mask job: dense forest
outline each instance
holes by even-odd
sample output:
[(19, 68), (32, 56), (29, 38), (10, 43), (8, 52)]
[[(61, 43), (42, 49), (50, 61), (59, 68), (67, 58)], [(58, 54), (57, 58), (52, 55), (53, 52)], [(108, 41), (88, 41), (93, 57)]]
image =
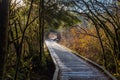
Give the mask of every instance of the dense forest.
[(117, 78), (120, 79), (120, 0), (0, 0), (0, 67), (1, 65), (0, 72), (0, 80), (51, 80), (55, 69), (55, 67), (48, 50), (44, 43), (45, 39), (46, 39), (50, 38), (48, 37), (50, 32), (58, 33), (60, 34), (56, 36), (59, 40), (58, 42), (63, 45), (75, 51), (81, 55), (86, 57), (94, 61), (99, 64), (104, 68), (107, 70)]

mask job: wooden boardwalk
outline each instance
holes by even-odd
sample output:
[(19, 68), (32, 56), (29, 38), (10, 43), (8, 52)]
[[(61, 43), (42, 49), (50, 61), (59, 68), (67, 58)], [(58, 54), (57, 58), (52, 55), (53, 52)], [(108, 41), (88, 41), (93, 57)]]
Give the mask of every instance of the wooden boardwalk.
[(49, 50), (51, 55), (56, 67), (56, 70), (54, 75), (53, 80), (116, 80), (113, 76), (111, 79), (111, 77), (104, 75), (106, 74), (88, 62), (83, 59), (79, 57), (67, 50), (63, 47), (55, 42), (50, 40), (47, 40), (45, 41), (47, 46)]

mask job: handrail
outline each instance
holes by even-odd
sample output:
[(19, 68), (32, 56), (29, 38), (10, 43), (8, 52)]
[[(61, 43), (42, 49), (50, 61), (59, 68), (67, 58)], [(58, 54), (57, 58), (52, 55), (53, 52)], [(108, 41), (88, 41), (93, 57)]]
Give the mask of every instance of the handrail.
[[(52, 53), (56, 53), (48, 46), (46, 47), (49, 49), (50, 55), (51, 56), (53, 61), (55, 65), (55, 71), (53, 77), (53, 79), (51, 80), (58, 80), (59, 71), (59, 67), (55, 59), (54, 60), (54, 55), (50, 54)], [(47, 46), (47, 42), (45, 40), (45, 42)]]

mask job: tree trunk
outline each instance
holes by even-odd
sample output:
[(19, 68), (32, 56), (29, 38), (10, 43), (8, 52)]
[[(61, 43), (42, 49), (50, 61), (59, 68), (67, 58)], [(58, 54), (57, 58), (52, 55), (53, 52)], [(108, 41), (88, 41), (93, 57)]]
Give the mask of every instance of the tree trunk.
[(7, 53), (7, 45), (8, 39), (7, 37), (8, 33), (8, 29), (7, 31), (8, 27), (8, 23), (9, 11), (9, 0), (0, 0), (0, 80), (3, 80), (4, 76), (5, 64), (5, 57)]
[(39, 9), (39, 37), (40, 51), (40, 64), (42, 64), (42, 56), (44, 52), (44, 0), (40, 0), (40, 2), (39, 6), (40, 4)]

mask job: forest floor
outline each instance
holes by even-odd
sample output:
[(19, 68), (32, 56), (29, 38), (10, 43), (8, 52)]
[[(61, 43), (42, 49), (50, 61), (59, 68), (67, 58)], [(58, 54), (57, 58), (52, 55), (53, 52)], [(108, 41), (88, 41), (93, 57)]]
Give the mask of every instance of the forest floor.
[(55, 68), (54, 64), (48, 50), (46, 48), (45, 50), (45, 54), (43, 58), (43, 61), (41, 62), (43, 62), (41, 66), (42, 67), (37, 67), (33, 69), (32, 74), (31, 73), (32, 77), (31, 80), (52, 80)]

